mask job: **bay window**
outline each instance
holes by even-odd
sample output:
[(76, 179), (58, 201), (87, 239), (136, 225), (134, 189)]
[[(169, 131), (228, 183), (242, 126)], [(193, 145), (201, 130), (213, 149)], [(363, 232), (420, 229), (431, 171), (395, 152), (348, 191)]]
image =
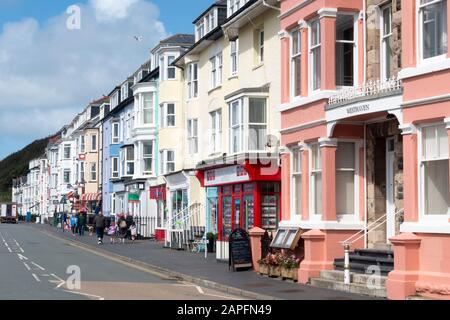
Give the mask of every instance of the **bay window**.
[(298, 29), (291, 32), (291, 71), (290, 69), (291, 77), (291, 94), (294, 98), (301, 95), (301, 33)]
[(449, 155), (448, 136), (446, 128), (443, 123), (438, 125), (431, 125), (422, 127), (421, 132), (420, 158), (421, 192), (420, 196), (422, 211), (424, 217), (445, 217), (449, 212)]
[(191, 154), (196, 154), (198, 151), (198, 120), (196, 119), (189, 119), (187, 124), (188, 132), (188, 153)]
[(153, 141), (147, 141), (142, 143), (142, 156), (143, 166), (142, 171), (143, 175), (151, 175), (153, 172)]
[(294, 215), (300, 216), (302, 213), (302, 153), (300, 149), (294, 149), (291, 153), (291, 187), (292, 211)]
[(355, 66), (355, 52), (356, 48), (355, 41), (355, 30), (354, 26), (355, 22), (355, 16), (352, 14), (338, 14), (336, 20), (336, 86), (353, 86), (355, 77), (354, 74), (356, 69)]
[(384, 80), (391, 78), (391, 69), (393, 62), (393, 54), (391, 46), (392, 32), (392, 6), (390, 5), (381, 9), (381, 62), (381, 79)]
[(85, 151), (85, 137), (86, 136), (82, 135), (80, 137), (80, 153), (84, 153)]
[(176, 57), (173, 55), (169, 55), (167, 58), (167, 69), (166, 67), (167, 73), (167, 78), (168, 80), (172, 80), (176, 78), (176, 67), (172, 66), (171, 65), (173, 61), (174, 61)]
[(188, 65), (187, 69), (187, 73), (188, 97), (189, 99), (198, 97), (198, 63), (192, 63)]
[(221, 110), (217, 110), (210, 113), (211, 129), (211, 139), (210, 144), (211, 148), (210, 153), (213, 154), (218, 152), (221, 150), (222, 130), (222, 114)]
[(79, 171), (80, 179), (79, 177), (80, 182), (84, 182), (85, 180), (85, 162), (81, 161), (79, 164)]
[(134, 174), (134, 146), (125, 146), (123, 152), (123, 167), (125, 172), (122, 174), (125, 176), (130, 176)]
[(267, 142), (267, 115), (266, 98), (248, 97), (233, 101), (229, 104), (230, 116), (230, 152), (235, 153), (245, 151), (260, 151), (264, 150)]
[(447, 53), (448, 40), (447, 29), (447, 0), (419, 0), (418, 10), (419, 22), (419, 50), (421, 53), (421, 59), (426, 59), (443, 55)]
[(322, 215), (323, 211), (322, 194), (322, 167), (321, 150), (318, 143), (311, 145), (310, 154), (310, 185), (311, 207), (311, 213), (317, 217), (318, 216)]
[(343, 215), (355, 215), (355, 198), (356, 162), (355, 143), (351, 142), (339, 142), (337, 147), (336, 156), (336, 206), (337, 214), (343, 217)]
[(118, 157), (111, 157), (111, 177), (114, 179), (119, 178), (119, 161)]
[(310, 70), (310, 83), (311, 91), (315, 91), (320, 90), (321, 84), (321, 37), (320, 33), (321, 31), (320, 24), (320, 20), (314, 20), (310, 26)]
[(112, 143), (115, 144), (119, 143), (119, 122), (113, 122), (112, 125)]
[(143, 123), (144, 125), (149, 124), (153, 124), (154, 122), (154, 107), (153, 94), (151, 93), (144, 93), (142, 96), (142, 112), (143, 118), (142, 116)]

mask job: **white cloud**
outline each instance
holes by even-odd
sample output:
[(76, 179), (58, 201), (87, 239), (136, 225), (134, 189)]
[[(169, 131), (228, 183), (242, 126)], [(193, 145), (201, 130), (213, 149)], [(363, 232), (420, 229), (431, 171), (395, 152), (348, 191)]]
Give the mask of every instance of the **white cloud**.
[[(158, 20), (159, 10), (154, 4), (143, 0), (92, 0), (81, 7), (81, 30), (67, 30), (66, 21), (69, 16), (65, 11), (42, 24), (30, 17), (19, 22), (5, 24), (0, 32), (0, 135), (13, 135), (29, 136), (31, 140), (53, 132), (60, 128), (86, 106), (88, 102), (110, 92), (113, 88), (127, 77), (149, 58), (149, 50), (162, 38), (167, 36), (163, 24)], [(135, 35), (143, 36), (144, 41), (138, 42), (134, 39)]]

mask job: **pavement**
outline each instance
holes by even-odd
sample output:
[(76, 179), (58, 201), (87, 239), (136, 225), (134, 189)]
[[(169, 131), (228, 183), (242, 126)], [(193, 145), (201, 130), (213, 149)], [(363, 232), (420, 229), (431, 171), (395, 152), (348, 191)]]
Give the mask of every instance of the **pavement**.
[(49, 225), (33, 224), (18, 225), (19, 228), (27, 228), (61, 240), (99, 255), (146, 270), (153, 270), (169, 277), (228, 294), (236, 298), (256, 299), (309, 300), (367, 300), (371, 297), (313, 287), (309, 285), (305, 285), (262, 276), (251, 270), (234, 272), (228, 269), (228, 264), (216, 261), (214, 254), (209, 254), (206, 260), (203, 253), (196, 253), (167, 249), (161, 244), (151, 240), (140, 240), (133, 243), (129, 240), (124, 244), (110, 244), (108, 237), (105, 237), (103, 245), (97, 245), (95, 236), (86, 235), (82, 237), (73, 235), (67, 231), (63, 232)]
[(143, 268), (99, 254), (95, 254), (87, 248), (82, 248), (75, 243), (53, 235), (42, 232), (46, 228), (32, 228), (28, 225), (22, 224), (15, 225), (9, 224), (0, 224), (0, 300), (135, 300), (242, 300), (243, 297), (204, 287), (156, 271)]

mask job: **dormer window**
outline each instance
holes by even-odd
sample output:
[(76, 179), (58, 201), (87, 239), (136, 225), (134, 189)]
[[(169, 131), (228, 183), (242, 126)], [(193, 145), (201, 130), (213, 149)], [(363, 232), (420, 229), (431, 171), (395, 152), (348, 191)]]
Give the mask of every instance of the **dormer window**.
[(110, 105), (111, 103), (111, 109), (113, 109), (117, 106), (119, 105), (119, 91), (118, 91), (114, 92), (114, 93), (111, 98)]
[(228, 0), (228, 4), (227, 2), (228, 8), (228, 17), (234, 14), (235, 13), (246, 4), (249, 0)]
[(196, 37), (196, 41), (198, 41), (204, 37), (207, 34), (216, 28), (218, 24), (218, 13), (217, 8), (214, 8), (198, 20), (196, 24), (196, 28), (195, 33)]
[(121, 88), (121, 95), (122, 99), (121, 99), (122, 101), (127, 99), (128, 97), (129, 90), (128, 89), (128, 82), (124, 84), (123, 84)]

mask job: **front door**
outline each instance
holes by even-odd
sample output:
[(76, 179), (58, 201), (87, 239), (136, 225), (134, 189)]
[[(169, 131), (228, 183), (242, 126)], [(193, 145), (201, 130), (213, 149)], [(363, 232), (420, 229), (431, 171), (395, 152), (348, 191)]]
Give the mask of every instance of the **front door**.
[(389, 238), (395, 236), (395, 213), (394, 190), (394, 158), (395, 160), (394, 138), (387, 138), (386, 141), (386, 209), (387, 213), (386, 236), (386, 243), (389, 243)]

